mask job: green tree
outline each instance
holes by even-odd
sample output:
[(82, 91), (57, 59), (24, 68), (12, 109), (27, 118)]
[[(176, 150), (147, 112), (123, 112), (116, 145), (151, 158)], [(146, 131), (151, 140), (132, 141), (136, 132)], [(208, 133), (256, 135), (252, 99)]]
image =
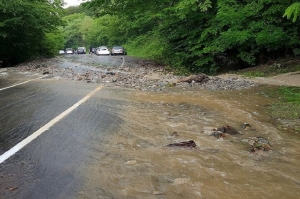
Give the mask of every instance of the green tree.
[(64, 49), (65, 39), (64, 41), (64, 36), (62, 30), (58, 29), (52, 32), (46, 33), (45, 32), (45, 37), (42, 41), (41, 50), (40, 48), (41, 55), (45, 56), (46, 57), (51, 57), (57, 55), (59, 49)]
[(46, 34), (55, 31), (56, 27), (61, 24), (60, 14), (62, 11), (61, 2), (57, 0), (50, 1), (46, 0), (15, 0), (13, 1), (0, 1), (0, 46), (1, 44), (0, 53), (0, 60), (4, 61), (5, 65), (16, 64), (29, 58), (40, 54), (40, 50), (46, 38)]
[(124, 35), (122, 35), (122, 29), (121, 31), (122, 23), (121, 21), (120, 21), (118, 16), (105, 15), (100, 17), (99, 17), (94, 20), (92, 25), (88, 31), (87, 36), (87, 42), (93, 46), (107, 45), (108, 46), (118, 45), (122, 44), (124, 39)]
[(297, 19), (300, 13), (300, 2), (295, 2), (297, 3), (294, 3), (287, 8), (284, 14), (284, 17), (288, 17), (286, 18), (290, 19), (292, 18), (292, 20), (294, 23)]
[(214, 18), (209, 21), (209, 26), (202, 32), (200, 43), (203, 47), (199, 52), (202, 56), (211, 58), (212, 64), (225, 69), (230, 66), (234, 66), (240, 68), (266, 62), (282, 57), (290, 53), (300, 45), (298, 37), (299, 28), (294, 26), (292, 23), (282, 17), (282, 12), (289, 3), (289, 1), (279, 0), (246, 1), (226, 0), (220, 0), (217, 5), (218, 10)]
[(66, 24), (63, 29), (65, 37), (65, 47), (68, 48), (76, 48), (79, 46), (85, 46), (84, 36), (85, 32), (81, 30), (84, 23), (84, 21), (89, 20), (85, 18), (89, 18), (83, 13), (76, 13), (74, 14), (73, 14), (63, 17), (63, 20), (65, 23)]
[[(291, 0), (262, 0), (258, 1), (246, 0), (157, 0), (148, 1), (138, 0), (133, 1), (115, 0), (92, 0), (82, 6), (92, 14), (96, 21), (88, 37), (90, 42), (95, 41), (110, 43), (115, 36), (119, 36), (118, 40), (123, 42), (129, 51), (135, 55), (155, 59), (178, 68), (183, 68), (195, 72), (215, 73), (219, 70), (238, 69), (272, 61), (284, 56), (296, 54), (299, 50), (300, 42), (299, 38), (300, 26), (282, 17), (284, 10), (291, 4)], [(118, 23), (105, 22), (101, 19), (114, 19), (118, 19)], [(291, 13), (298, 14), (296, 3), (294, 9)], [(115, 24), (120, 26), (112, 28)]]

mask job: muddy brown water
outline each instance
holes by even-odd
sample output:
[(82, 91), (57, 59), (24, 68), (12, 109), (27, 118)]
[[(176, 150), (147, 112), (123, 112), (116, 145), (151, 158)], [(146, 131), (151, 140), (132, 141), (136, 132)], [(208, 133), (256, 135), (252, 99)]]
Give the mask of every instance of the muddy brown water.
[[(148, 199), (201, 198), (205, 199), (216, 198), (244, 199), (261, 198), (271, 199), (278, 198), (298, 198), (300, 194), (300, 144), (299, 135), (295, 132), (287, 132), (276, 129), (276, 125), (266, 113), (266, 107), (277, 100), (269, 97), (267, 91), (272, 87), (257, 87), (249, 90), (223, 91), (184, 91), (170, 88), (170, 92), (157, 93), (153, 92), (143, 92), (113, 88), (107, 93), (101, 95), (113, 114), (117, 115), (121, 120), (114, 121), (122, 127), (112, 133), (106, 142), (93, 147), (94, 151), (90, 156), (96, 160), (87, 163), (86, 167), (82, 170), (83, 176), (83, 186), (75, 195), (79, 198), (142, 198)], [(256, 153), (249, 153), (249, 138), (257, 136), (268, 138), (272, 147), (272, 151), (260, 151)], [(229, 136), (219, 139), (210, 135), (213, 128), (224, 126), (229, 125), (239, 130), (240, 135), (234, 136)], [(169, 144), (193, 139), (198, 147), (192, 149), (182, 148), (169, 148), (164, 146)], [(240, 126), (244, 123), (250, 123), (255, 130), (245, 130)], [(124, 103), (111, 105), (109, 100), (124, 101)], [(172, 136), (175, 131), (178, 136)]]
[[(84, 191), (78, 192), (78, 198), (190, 198), (228, 198), (232, 199), (245, 198), (297, 198), (300, 194), (300, 144), (299, 137), (295, 132), (288, 134), (277, 130), (266, 113), (266, 106), (275, 100), (266, 95), (267, 87), (258, 87), (251, 90), (235, 91), (207, 91), (191, 92), (187, 91), (163, 93), (137, 92), (128, 93), (116, 92), (112, 98), (121, 99), (127, 102), (119, 107), (123, 112), (119, 115), (124, 121), (120, 130), (112, 134), (108, 142), (104, 144), (107, 152), (96, 156), (101, 160), (97, 164), (91, 165), (87, 168), (85, 186)], [(272, 147), (272, 151), (261, 151), (254, 153), (249, 153), (248, 137), (262, 136), (269, 139)], [(235, 136), (229, 136), (219, 139), (210, 135), (212, 129), (227, 124), (235, 128), (242, 134)], [(174, 148), (164, 147), (168, 144), (187, 140), (194, 140), (198, 147), (192, 149)], [(250, 123), (254, 130), (244, 130), (239, 126), (244, 123)], [(173, 132), (177, 132), (177, 136), (173, 136)], [(100, 188), (95, 190), (95, 185)]]

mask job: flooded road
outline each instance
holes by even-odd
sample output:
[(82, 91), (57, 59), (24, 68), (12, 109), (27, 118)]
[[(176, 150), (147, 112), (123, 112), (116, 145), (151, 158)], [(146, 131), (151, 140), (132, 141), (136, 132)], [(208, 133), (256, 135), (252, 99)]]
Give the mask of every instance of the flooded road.
[[(144, 93), (135, 93), (130, 96), (129, 101), (122, 116), (123, 120), (121, 127), (107, 144), (108, 152), (102, 156), (102, 162), (89, 168), (92, 173), (89, 177), (94, 180), (86, 182), (86, 187), (93, 187), (93, 184), (103, 184), (106, 191), (111, 198), (295, 198), (299, 193), (300, 189), (299, 159), (300, 155), (299, 142), (299, 137), (278, 132), (272, 124), (268, 123), (268, 119), (264, 112), (264, 106), (271, 102), (261, 92), (267, 88), (257, 88), (257, 90), (241, 92), (213, 92), (164, 94)], [(269, 138), (272, 145), (273, 151), (260, 151), (256, 153), (250, 153), (247, 138), (261, 136)], [(227, 136), (221, 139), (210, 136), (213, 128), (229, 124), (240, 130), (241, 135), (235, 136)], [(194, 149), (169, 148), (164, 146), (169, 144), (193, 139), (198, 146)], [(239, 126), (245, 122), (251, 123), (256, 130), (245, 131)], [(96, 177), (95, 173), (101, 174), (101, 178)], [(175, 131), (178, 136), (173, 136)]]
[[(297, 198), (300, 194), (300, 140), (297, 132), (280, 131), (276, 128), (276, 124), (266, 113), (266, 107), (277, 100), (268, 96), (269, 86), (261, 86), (245, 90), (206, 91), (206, 90), (193, 91), (171, 88), (163, 92), (155, 92), (141, 91), (108, 85), (104, 87), (76, 109), (13, 156), (0, 165), (0, 198), (80, 198), (147, 198), (151, 199), (196, 198), (208, 199), (221, 198), (237, 199), (242, 198)], [(31, 134), (74, 104), (100, 85), (73, 81), (51, 77), (45, 77), (11, 89), (0, 91), (0, 155)], [(250, 153), (248, 141), (257, 136), (267, 138), (273, 150)], [(218, 138), (212, 135), (212, 129), (229, 124), (241, 133)], [(169, 144), (190, 140), (196, 141), (196, 148), (181, 148), (165, 147)], [(251, 124), (252, 128), (247, 130), (240, 126), (245, 123)]]

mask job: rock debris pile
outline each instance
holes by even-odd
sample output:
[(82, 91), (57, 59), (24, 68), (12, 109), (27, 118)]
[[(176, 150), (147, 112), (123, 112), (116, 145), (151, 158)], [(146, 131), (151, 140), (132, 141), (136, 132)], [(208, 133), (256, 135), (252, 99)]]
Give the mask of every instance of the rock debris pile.
[(168, 71), (162, 66), (153, 65), (153, 66), (148, 65), (132, 66), (126, 66), (112, 69), (103, 67), (102, 70), (98, 67), (81, 68), (75, 64), (71, 67), (59, 67), (55, 61), (44, 60), (39, 62), (35, 61), (21, 64), (13, 69), (22, 72), (29, 72), (33, 73), (46, 74), (61, 78), (78, 81), (85, 81), (88, 83), (96, 83), (111, 86), (118, 86), (147, 91), (161, 91), (173, 88), (174, 87), (184, 89), (197, 89), (220, 90), (225, 90), (246, 89), (259, 85), (256, 83), (236, 78), (222, 78), (214, 76), (210, 76), (201, 73), (199, 74), (188, 76), (177, 76), (172, 72)]

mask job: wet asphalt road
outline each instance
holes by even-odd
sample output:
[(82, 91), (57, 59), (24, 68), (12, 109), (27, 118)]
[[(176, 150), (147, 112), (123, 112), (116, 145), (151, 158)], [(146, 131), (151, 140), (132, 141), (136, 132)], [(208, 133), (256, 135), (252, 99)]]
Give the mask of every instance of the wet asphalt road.
[[(264, 95), (266, 87), (240, 91), (220, 91), (180, 92), (164, 93), (151, 93), (119, 88), (105, 83), (101, 89), (38, 137), (12, 156), (0, 164), (0, 199), (84, 199), (141, 198), (145, 199), (190, 198), (228, 198), (232, 199), (243, 198), (296, 198), (299, 193), (299, 139), (287, 132), (281, 133), (269, 121), (264, 108), (274, 101)], [(59, 78), (63, 70), (40, 79), (36, 71), (24, 67), (13, 75), (7, 75), (0, 70), (0, 158), (23, 140), (34, 135), (37, 131), (99, 87), (98, 83), (90, 83)], [(93, 67), (100, 70), (98, 60), (102, 60), (101, 66), (110, 63), (105, 71), (117, 70), (124, 60), (120, 57), (104, 56), (75, 56), (49, 61), (49, 65), (56, 64), (60, 67), (72, 69), (75, 75), (78, 71), (85, 72)], [(256, 128), (249, 131), (243, 130), (241, 135), (218, 139), (211, 135), (211, 129), (228, 123), (238, 128), (242, 123), (247, 122)], [(249, 153), (249, 145), (243, 141), (256, 136), (268, 137), (274, 150)], [(194, 149), (166, 149), (167, 144), (193, 139), (198, 146)], [(33, 80), (24, 84), (3, 90), (1, 88), (29, 80)], [(134, 62), (128, 64), (126, 56), (125, 67), (132, 67)]]
[[(118, 117), (118, 111), (113, 105), (123, 102), (109, 99), (110, 88), (102, 88), (90, 98), (53, 126), (12, 156), (0, 164), (0, 198), (6, 199), (27, 198), (33, 199), (52, 198), (78, 198), (78, 193), (83, 192), (83, 183), (86, 179), (86, 166), (92, 164), (97, 164), (99, 155), (107, 152), (100, 146), (109, 138), (122, 122), (122, 119)], [(46, 77), (41, 79), (34, 80), (22, 85), (0, 91), (0, 155), (2, 155), (14, 146), (79, 101), (100, 85), (94, 84), (90, 84), (79, 82), (50, 79)], [(2, 77), (1, 87), (9, 85)], [(100, 184), (98, 188), (102, 189)]]

